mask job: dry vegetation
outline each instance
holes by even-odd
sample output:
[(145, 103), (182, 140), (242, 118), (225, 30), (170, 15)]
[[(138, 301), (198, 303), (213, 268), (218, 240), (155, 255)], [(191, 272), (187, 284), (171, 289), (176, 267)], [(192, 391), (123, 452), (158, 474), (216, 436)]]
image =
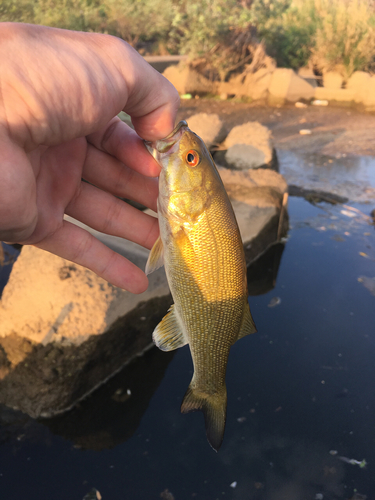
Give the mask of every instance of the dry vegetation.
[(356, 70), (372, 70), (375, 56), (375, 10), (373, 0), (146, 0), (2, 0), (0, 6), (0, 20), (28, 22), (85, 31), (93, 31), (109, 33), (123, 38), (143, 53), (187, 53), (197, 68), (201, 68), (214, 79), (225, 80), (232, 74), (243, 70), (258, 61), (263, 48), (280, 66), (297, 68), (311, 63), (317, 71), (323, 72), (328, 69), (338, 69), (346, 79)]
[(312, 60), (322, 70), (339, 69), (346, 79), (356, 70), (373, 70), (375, 51), (375, 20), (373, 7), (370, 2), (341, 0), (314, 0), (319, 16), (319, 20), (315, 37), (315, 45), (312, 51)]

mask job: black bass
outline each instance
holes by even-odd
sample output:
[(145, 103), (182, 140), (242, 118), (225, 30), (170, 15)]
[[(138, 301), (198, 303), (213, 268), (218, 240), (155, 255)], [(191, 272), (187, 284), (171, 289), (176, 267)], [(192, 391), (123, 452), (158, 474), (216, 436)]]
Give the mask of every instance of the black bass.
[(242, 241), (233, 209), (213, 160), (203, 141), (189, 129), (186, 121), (181, 121), (167, 138), (151, 142), (145, 141), (146, 147), (162, 167), (159, 180), (158, 215), (160, 236), (151, 250), (146, 267), (146, 275), (164, 265), (174, 304), (153, 332), (153, 340), (160, 349), (167, 351), (189, 344), (194, 366), (194, 375), (182, 403), (181, 412), (186, 413), (195, 410), (203, 410), (207, 436), (210, 445), (217, 451), (222, 443), (225, 427), (227, 400), (225, 377), (228, 357), (231, 346), (239, 339), (256, 331), (248, 303), (246, 265)]

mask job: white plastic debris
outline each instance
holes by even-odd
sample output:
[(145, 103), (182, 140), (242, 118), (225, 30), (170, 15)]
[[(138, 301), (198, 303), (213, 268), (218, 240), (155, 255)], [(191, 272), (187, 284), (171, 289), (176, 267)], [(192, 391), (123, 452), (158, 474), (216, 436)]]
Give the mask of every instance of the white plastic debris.
[(367, 463), (365, 459), (364, 459), (361, 461), (354, 459), (349, 459), (348, 457), (340, 456), (338, 457), (340, 460), (352, 465), (357, 465), (361, 468), (365, 468), (367, 465)]
[(236, 481), (235, 481), (231, 483), (230, 486), (230, 487), (234, 489), (235, 487), (236, 489), (237, 483)]
[(312, 105), (317, 106), (328, 106), (329, 103), (328, 100), (314, 100), (312, 103)]
[(341, 210), (341, 214), (345, 215), (345, 216), (353, 218), (357, 216), (358, 215), (354, 212), (347, 210)]
[(313, 132), (309, 129), (301, 129), (300, 131), (299, 129), (299, 134), (302, 135), (311, 135), (312, 133)]

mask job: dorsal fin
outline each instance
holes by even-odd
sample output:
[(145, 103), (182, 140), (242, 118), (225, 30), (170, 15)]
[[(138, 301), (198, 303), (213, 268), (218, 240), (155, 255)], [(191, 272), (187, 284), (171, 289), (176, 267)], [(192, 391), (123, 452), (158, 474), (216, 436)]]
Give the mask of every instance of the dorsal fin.
[(146, 275), (150, 274), (164, 265), (164, 255), (163, 244), (160, 236), (159, 236), (152, 248), (148, 257), (145, 270)]
[(251, 334), (257, 332), (256, 327), (251, 314), (249, 305), (245, 303), (245, 306), (242, 323), (241, 328), (238, 335), (237, 340), (242, 338), (249, 334)]
[(186, 339), (179, 321), (177, 315), (174, 305), (172, 305), (166, 315), (159, 324), (158, 324), (153, 333), (153, 340), (157, 347), (163, 351), (170, 351), (181, 347), (187, 344), (188, 340)]

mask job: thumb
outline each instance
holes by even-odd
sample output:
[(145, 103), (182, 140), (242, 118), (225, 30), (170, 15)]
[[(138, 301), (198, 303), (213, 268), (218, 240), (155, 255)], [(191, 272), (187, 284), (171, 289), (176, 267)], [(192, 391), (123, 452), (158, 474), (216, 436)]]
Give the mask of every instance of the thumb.
[(178, 92), (172, 84), (163, 76), (153, 68), (133, 49), (129, 47), (130, 51), (129, 55), (132, 62), (133, 78), (129, 79), (129, 66), (123, 69), (126, 73), (129, 94), (127, 102), (123, 110), (131, 116), (134, 127), (140, 137), (147, 140), (154, 140), (164, 138), (174, 129), (177, 111), (180, 105), (180, 100)]

